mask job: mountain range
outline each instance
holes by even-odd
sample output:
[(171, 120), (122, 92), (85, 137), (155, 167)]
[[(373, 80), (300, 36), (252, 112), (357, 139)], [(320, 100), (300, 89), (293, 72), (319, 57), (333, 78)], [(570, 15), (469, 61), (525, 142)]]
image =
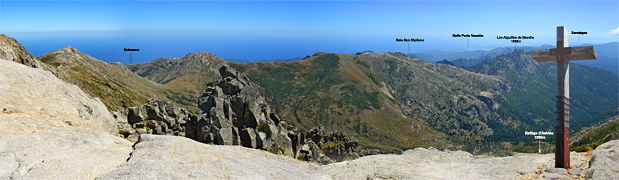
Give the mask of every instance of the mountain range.
[[(409, 56), (426, 60), (433, 62), (437, 62), (443, 60), (451, 61), (455, 66), (462, 67), (469, 67), (477, 64), (489, 59), (491, 59), (502, 54), (507, 54), (513, 51), (514, 47), (499, 47), (486, 51), (482, 50), (468, 51), (453, 51), (431, 50), (424, 50), (416, 51), (408, 54)], [(575, 46), (594, 46), (598, 54), (597, 60), (577, 61), (573, 61), (573, 63), (610, 70), (616, 74), (619, 74), (619, 42), (610, 42), (612, 43), (594, 44), (580, 44)], [(539, 46), (531, 46), (515, 47), (518, 49), (527, 52), (534, 50), (547, 49), (551, 49), (555, 47), (551, 45), (543, 45)]]
[[(466, 150), (475, 153), (491, 152), (497, 149), (510, 149), (503, 142), (532, 141), (523, 135), (523, 131), (552, 131), (554, 126), (554, 104), (556, 84), (556, 64), (535, 62), (527, 51), (519, 50), (496, 56), (470, 67), (462, 68), (446, 64), (438, 64), (400, 53), (382, 53), (366, 52), (355, 55), (319, 52), (302, 60), (286, 62), (232, 63), (209, 53), (191, 53), (179, 58), (157, 58), (151, 62), (124, 66), (120, 63), (110, 64), (88, 56), (71, 47), (66, 47), (35, 58), (28, 53), (13, 39), (3, 35), (4, 40), (14, 42), (9, 48), (18, 55), (12, 55), (14, 61), (50, 71), (65, 81), (100, 99), (112, 111), (141, 104), (152, 97), (171, 101), (193, 113), (198, 109), (196, 99), (209, 83), (222, 78), (216, 71), (223, 65), (230, 65), (265, 89), (265, 97), (284, 120), (306, 131), (321, 123), (327, 131), (339, 130), (358, 137), (361, 146), (388, 149), (408, 149), (416, 147), (434, 147)], [(571, 67), (572, 112), (572, 130), (576, 131), (605, 120), (601, 115), (611, 113), (618, 107), (619, 76), (607, 70), (575, 64)]]
[[(232, 67), (247, 74), (255, 82), (265, 88), (267, 101), (273, 104), (284, 120), (306, 130), (318, 124), (324, 124), (327, 130), (342, 130), (359, 136), (362, 145), (387, 148), (407, 148), (413, 146), (433, 145), (429, 142), (418, 142), (419, 138), (409, 139), (424, 133), (429, 133), (447, 137), (433, 146), (452, 147), (469, 143), (468, 150), (481, 152), (496, 148), (506, 148), (489, 142), (516, 141), (529, 141), (521, 133), (526, 130), (552, 130), (554, 122), (555, 67), (552, 63), (536, 63), (523, 49), (493, 58), (473, 67), (464, 69), (444, 64), (436, 64), (398, 53), (378, 53), (368, 52), (352, 55), (320, 52), (303, 60), (290, 62), (228, 63)], [(617, 75), (608, 71), (575, 64), (572, 69), (573, 115), (573, 131), (600, 120), (596, 116), (610, 111), (617, 106)], [(142, 74), (148, 68), (133, 68), (138, 66), (149, 67), (162, 67), (159, 61), (131, 66), (133, 71)], [(171, 74), (182, 77), (195, 73), (171, 73), (164, 71), (154, 71), (147, 78)], [(177, 67), (169, 69), (182, 68), (181, 63), (174, 63)], [(198, 66), (193, 67), (208, 69), (208, 65)], [(218, 59), (212, 62), (225, 63)], [(428, 132), (419, 131), (427, 128)]]

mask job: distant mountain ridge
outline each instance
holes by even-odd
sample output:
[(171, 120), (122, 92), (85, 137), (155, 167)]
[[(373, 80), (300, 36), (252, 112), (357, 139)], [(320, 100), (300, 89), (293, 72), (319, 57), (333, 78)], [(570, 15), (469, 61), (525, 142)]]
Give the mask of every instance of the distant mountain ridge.
[(160, 85), (145, 79), (131, 72), (123, 65), (119, 63), (111, 64), (94, 58), (79, 51), (71, 46), (70, 46), (42, 55), (37, 58), (43, 63), (47, 64), (57, 76), (65, 81), (78, 86), (84, 91), (99, 97), (110, 110), (118, 110), (126, 107), (135, 106), (144, 103), (147, 99), (155, 97), (168, 100), (163, 92), (167, 91)]
[[(592, 67), (598, 67), (604, 69), (609, 70), (615, 73), (615, 74), (619, 74), (619, 42), (612, 42), (610, 43), (606, 43), (594, 45), (584, 44), (574, 46), (595, 46), (596, 50), (598, 54), (597, 60), (573, 61), (573, 63), (580, 64)], [(459, 54), (452, 52), (450, 57), (453, 59), (446, 59), (452, 62), (455, 66), (462, 67), (468, 67), (473, 66), (483, 61), (491, 59), (497, 56), (502, 54), (506, 54), (511, 52), (515, 49), (511, 47), (500, 47), (488, 51), (484, 51), (477, 57), (473, 57), (461, 55), (463, 52)], [(549, 45), (543, 45), (541, 46), (535, 46), (533, 47), (529, 46), (519, 47), (515, 48), (527, 52), (534, 50), (545, 49), (552, 49), (556, 47)], [(430, 54), (429, 61), (431, 62), (441, 60), (434, 57), (439, 55), (434, 55)], [(412, 57), (418, 57), (416, 58), (424, 57), (429, 58), (426, 56), (420, 56), (416, 54), (408, 54)], [(468, 53), (478, 52), (477, 51), (473, 51)]]
[(183, 57), (170, 59), (161, 57), (156, 59), (149, 63), (133, 64), (127, 66), (128, 69), (145, 78), (160, 84), (167, 89), (171, 90), (174, 93), (168, 93), (168, 97), (176, 103), (184, 107), (191, 112), (195, 112), (197, 108), (195, 100), (209, 83), (221, 78), (218, 69), (229, 62), (211, 53), (199, 52), (197, 53), (190, 53)]

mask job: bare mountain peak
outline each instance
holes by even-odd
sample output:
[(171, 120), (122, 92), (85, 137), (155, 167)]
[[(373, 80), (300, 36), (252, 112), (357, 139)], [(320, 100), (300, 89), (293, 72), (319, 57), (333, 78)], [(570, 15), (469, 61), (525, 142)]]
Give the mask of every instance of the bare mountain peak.
[(84, 54), (75, 48), (71, 46), (66, 46), (66, 47), (53, 51), (54, 52), (58, 51), (63, 53), (64, 54)]

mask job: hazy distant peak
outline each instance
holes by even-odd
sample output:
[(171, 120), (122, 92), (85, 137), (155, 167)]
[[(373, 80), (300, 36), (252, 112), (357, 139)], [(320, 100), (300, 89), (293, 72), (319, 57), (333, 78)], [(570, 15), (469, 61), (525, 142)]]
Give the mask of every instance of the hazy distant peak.
[(52, 51), (53, 52), (51, 52), (38, 57), (43, 58), (47, 56), (58, 57), (65, 57), (63, 61), (83, 61), (86, 59), (92, 59), (94, 60), (95, 58), (83, 53), (75, 48), (71, 46), (66, 46), (66, 47)]
[(57, 51), (61, 51), (66, 54), (84, 54), (82, 53), (78, 50), (75, 48), (71, 46), (67, 46), (61, 49), (55, 50)]
[(204, 55), (211, 56), (215, 56), (214, 54), (206, 52), (197, 52), (195, 53), (188, 53), (185, 57), (191, 56)]

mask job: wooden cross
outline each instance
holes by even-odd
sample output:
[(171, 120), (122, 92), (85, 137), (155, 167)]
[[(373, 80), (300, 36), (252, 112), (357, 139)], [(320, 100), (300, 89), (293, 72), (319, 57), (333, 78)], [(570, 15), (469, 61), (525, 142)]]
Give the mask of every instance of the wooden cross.
[(557, 61), (557, 80), (558, 88), (556, 106), (556, 115), (557, 125), (555, 131), (556, 148), (555, 149), (555, 167), (564, 168), (570, 168), (570, 155), (569, 142), (570, 138), (569, 123), (569, 60), (580, 60), (597, 59), (597, 54), (593, 46), (577, 47), (569, 47), (568, 32), (563, 26), (557, 26), (557, 48), (553, 49), (539, 50), (532, 51), (532, 57), (538, 62)]

